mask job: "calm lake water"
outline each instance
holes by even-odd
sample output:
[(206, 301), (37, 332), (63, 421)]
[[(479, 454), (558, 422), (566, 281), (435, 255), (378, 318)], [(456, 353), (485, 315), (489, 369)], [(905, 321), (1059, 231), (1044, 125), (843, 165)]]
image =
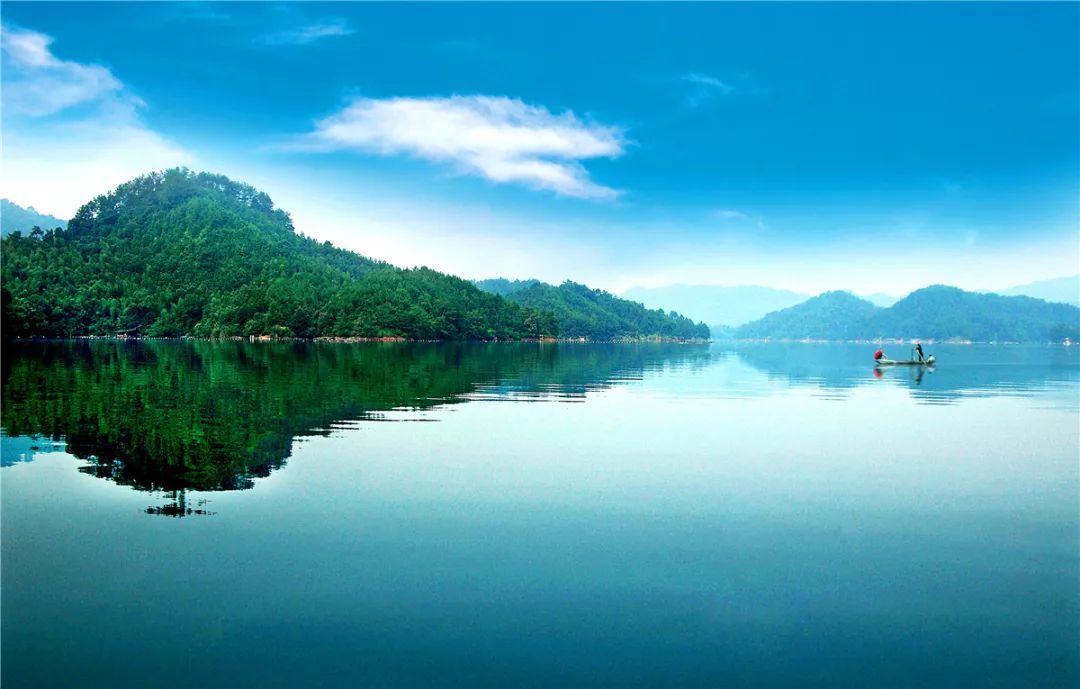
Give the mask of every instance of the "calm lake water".
[(1075, 687), (1080, 681), (1080, 348), (936, 346), (937, 370), (873, 370), (870, 346), (764, 345), (380, 345), (86, 342), (13, 345), (4, 350), (2, 400), (2, 682), (4, 687), (144, 687), (167, 683), (195, 687)]

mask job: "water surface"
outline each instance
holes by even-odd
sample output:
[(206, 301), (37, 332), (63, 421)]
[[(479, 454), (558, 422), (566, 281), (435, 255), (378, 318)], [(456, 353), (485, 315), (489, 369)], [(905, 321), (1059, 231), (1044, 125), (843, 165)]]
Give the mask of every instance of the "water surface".
[(2, 402), (2, 679), (5, 687), (133, 687), (174, 680), (198, 687), (392, 686), (731, 687), (1066, 687), (1080, 682), (1078, 476), (1080, 363), (1076, 347), (938, 347), (935, 370), (874, 370), (866, 347), (798, 345), (384, 345), (81, 342), (13, 345), (4, 351)]

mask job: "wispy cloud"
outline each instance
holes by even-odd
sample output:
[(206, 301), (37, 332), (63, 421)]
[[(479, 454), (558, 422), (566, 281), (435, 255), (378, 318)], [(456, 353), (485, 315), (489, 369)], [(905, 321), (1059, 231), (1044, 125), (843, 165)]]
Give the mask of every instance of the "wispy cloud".
[(727, 83), (715, 77), (700, 73), (692, 72), (682, 76), (683, 81), (711, 88), (726, 96), (734, 91), (734, 87)]
[(189, 0), (185, 2), (167, 4), (163, 12), (163, 16), (166, 21), (185, 22), (200, 22), (216, 24), (224, 24), (233, 22), (232, 16), (220, 10), (219, 6), (197, 0)]
[(731, 84), (711, 75), (697, 72), (691, 72), (681, 76), (681, 80), (693, 86), (686, 98), (686, 106), (691, 107), (696, 107), (710, 101), (717, 95), (724, 96), (732, 94), (736, 89)]
[(720, 209), (712, 213), (713, 217), (722, 220), (729, 220), (733, 219), (745, 221), (751, 219), (746, 214), (740, 211), (732, 209)]
[(355, 33), (345, 18), (326, 18), (308, 24), (296, 29), (287, 29), (268, 34), (260, 38), (261, 42), (270, 45), (308, 45), (325, 38), (345, 36)]
[(742, 224), (750, 224), (760, 230), (764, 230), (766, 226), (764, 220), (761, 216), (756, 216), (734, 209), (720, 209), (713, 211), (709, 214), (714, 220), (736, 222)]
[(97, 99), (105, 95), (121, 92), (123, 86), (106, 67), (93, 64), (83, 64), (59, 59), (51, 51), (52, 38), (44, 34), (7, 25), (0, 25), (0, 43), (2, 47), (4, 78), (3, 99), (4, 109), (8, 114), (38, 116), (53, 114), (69, 107)]
[(627, 142), (621, 128), (585, 122), (569, 111), (559, 114), (512, 98), (474, 95), (433, 98), (356, 99), (340, 112), (318, 122), (315, 131), (303, 138), (300, 147), (312, 150), (352, 149), (385, 156), (406, 155), (428, 161), (451, 164), (461, 173), (476, 175), (497, 183), (511, 183), (573, 197), (592, 199), (614, 199), (620, 191), (593, 182), (579, 161), (594, 158), (616, 158), (624, 152)]
[(4, 145), (2, 184), (6, 195), (24, 205), (31, 205), (59, 215), (70, 216), (78, 206), (121, 182), (153, 169), (192, 163), (193, 157), (144, 124), (138, 113), (146, 105), (104, 66), (61, 59), (52, 50), (53, 39), (46, 34), (5, 24), (0, 27), (2, 50), (4, 119), (2, 130)]

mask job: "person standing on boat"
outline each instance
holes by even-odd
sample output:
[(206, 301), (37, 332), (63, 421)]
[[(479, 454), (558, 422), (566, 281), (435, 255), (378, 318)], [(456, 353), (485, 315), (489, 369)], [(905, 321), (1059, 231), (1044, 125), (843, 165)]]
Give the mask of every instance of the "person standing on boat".
[(883, 350), (880, 346), (874, 354), (875, 361), (878, 361), (885, 357), (885, 352), (884, 354)]
[(918, 355), (918, 359), (920, 363), (925, 361), (923, 350), (921, 343), (916, 343), (915, 349)]

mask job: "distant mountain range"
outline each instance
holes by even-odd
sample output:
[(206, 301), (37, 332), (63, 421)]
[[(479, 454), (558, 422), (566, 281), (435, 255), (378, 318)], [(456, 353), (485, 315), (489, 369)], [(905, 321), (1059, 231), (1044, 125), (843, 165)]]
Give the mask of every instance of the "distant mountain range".
[(66, 228), (68, 222), (54, 216), (40, 213), (32, 207), (24, 208), (5, 198), (0, 200), (0, 235), (5, 236), (14, 231), (20, 231), (26, 234), (36, 226), (44, 230), (53, 229), (57, 227)]
[[(810, 294), (757, 285), (722, 286), (716, 285), (687, 285), (677, 284), (658, 288), (634, 287), (624, 292), (622, 296), (642, 303), (649, 308), (672, 309), (693, 319), (709, 323), (715, 333), (759, 319), (771, 312), (799, 304), (810, 298)], [(898, 297), (880, 293), (876, 293), (862, 297), (878, 306), (887, 307), (898, 301)]]
[(670, 338), (693, 339), (708, 339), (711, 331), (704, 323), (697, 323), (677, 312), (646, 308), (640, 303), (617, 297), (607, 292), (569, 281), (555, 286), (535, 280), (510, 280), (498, 278), (474, 282), (481, 289), (499, 295), (524, 307), (554, 313), (559, 325), (560, 335), (564, 337), (584, 337), (604, 340), (646, 334)]
[(1034, 282), (1001, 290), (996, 290), (996, 293), (1007, 296), (1015, 296), (1019, 295), (1032, 297), (1051, 302), (1071, 304), (1080, 307), (1080, 274), (1076, 275)]
[(888, 308), (897, 302), (901, 298), (883, 293), (874, 293), (869, 295), (857, 295), (879, 307)]
[(770, 312), (792, 306), (806, 300), (811, 295), (792, 291), (754, 285), (733, 286), (699, 285), (676, 285), (653, 288), (635, 287), (622, 293), (625, 298), (640, 302), (650, 308), (673, 310), (712, 325), (736, 326), (760, 318)]
[[(806, 303), (808, 307), (789, 316), (796, 319), (806, 318), (806, 325), (831, 335), (822, 339), (847, 339), (846, 332), (863, 332), (855, 327), (867, 304), (886, 310), (905, 300), (889, 294), (877, 293), (863, 296), (844, 291), (842, 298), (828, 293), (813, 298), (808, 294), (756, 285), (730, 286), (702, 285), (673, 285), (659, 288), (635, 287), (623, 293), (625, 297), (639, 301), (649, 308), (673, 309), (693, 319), (709, 323), (713, 338), (723, 339), (738, 336), (741, 326), (755, 324), (742, 333), (768, 333), (780, 322), (775, 319), (764, 320), (768, 315)], [(1032, 283), (991, 292), (977, 293), (986, 296), (1025, 296), (1050, 302), (1080, 306), (1080, 275)], [(789, 333), (807, 330), (795, 321), (788, 321), (779, 331), (788, 334), (778, 335), (765, 334), (760, 336), (805, 338), (809, 335), (796, 336)], [(916, 330), (937, 327), (925, 324), (912, 323)], [(988, 339), (995, 339), (991, 331), (979, 330), (980, 334)], [(837, 323), (828, 320), (846, 314)], [(816, 313), (816, 309), (827, 309), (828, 313)], [(988, 326), (993, 319), (982, 324)], [(757, 338), (756, 334), (745, 337)], [(857, 305), (851, 299), (861, 302)]]
[(839, 340), (889, 338), (944, 340), (954, 339), (990, 342), (1046, 342), (1080, 338), (1080, 308), (1068, 304), (1052, 303), (1025, 296), (1006, 296), (969, 292), (953, 287), (937, 285), (917, 290), (888, 308), (881, 308), (848, 292), (827, 292), (795, 306), (780, 310), (736, 329), (732, 335), (739, 339), (765, 339), (796, 340), (800, 339)]

